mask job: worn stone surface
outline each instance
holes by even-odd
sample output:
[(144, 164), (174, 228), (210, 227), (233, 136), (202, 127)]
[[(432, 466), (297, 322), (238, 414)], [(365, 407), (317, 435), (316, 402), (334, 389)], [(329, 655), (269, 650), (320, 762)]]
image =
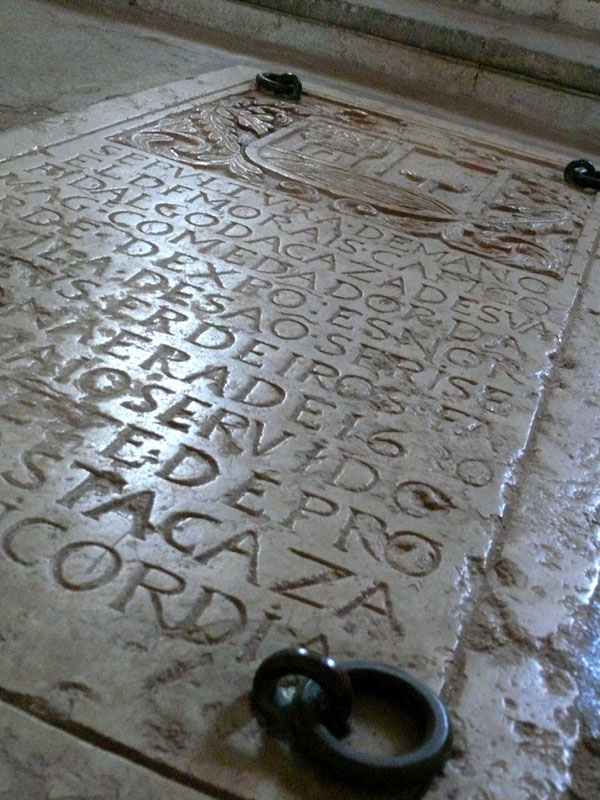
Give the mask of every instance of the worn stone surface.
[[(5, 800), (163, 800), (167, 797), (177, 800), (208, 800), (208, 796), (160, 777), (122, 758), (104, 753), (94, 747), (38, 721), (2, 703), (0, 709), (0, 799)], [(73, 696), (77, 694), (78, 688), (74, 685), (69, 688)]]
[[(578, 731), (572, 716), (577, 687), (562, 672), (551, 679), (541, 646), (585, 607), (595, 584), (597, 552), (590, 543), (569, 547), (562, 529), (532, 533), (524, 525), (558, 494), (534, 485), (515, 529), (501, 527), (580, 286), (584, 283), (599, 232), (594, 197), (564, 186), (561, 156), (517, 148), (509, 141), (311, 87), (300, 103), (277, 102), (253, 91), (248, 70), (235, 70), (173, 85), (4, 136), (2, 169), (1, 464), (2, 697), (65, 727), (136, 754), (159, 771), (170, 769), (207, 790), (247, 798), (313, 797), (324, 782), (263, 736), (250, 714), (246, 695), (258, 661), (280, 647), (300, 643), (341, 656), (374, 658), (410, 668), (453, 701), (460, 733), (475, 743), (466, 765), (457, 758), (439, 795), (464, 785), (485, 797), (490, 776), (478, 769), (486, 744), (470, 717), (485, 690), (491, 705), (481, 724), (520, 753), (499, 796), (526, 797), (527, 782), (535, 781), (539, 800), (566, 786)], [(565, 724), (551, 742), (562, 758), (536, 759), (536, 742), (555, 720)], [(564, 583), (556, 596), (545, 587), (560, 556)], [(523, 686), (544, 698), (543, 708), (520, 707)], [(482, 580), (487, 564), (494, 562), (500, 585)], [(512, 711), (512, 723), (496, 716), (501, 702)]]

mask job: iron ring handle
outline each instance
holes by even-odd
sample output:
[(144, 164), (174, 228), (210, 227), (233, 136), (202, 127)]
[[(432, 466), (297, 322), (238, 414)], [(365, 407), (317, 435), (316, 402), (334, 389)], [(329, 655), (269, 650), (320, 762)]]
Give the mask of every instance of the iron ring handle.
[(280, 650), (264, 660), (254, 676), (251, 694), (251, 705), (259, 721), (271, 734), (286, 738), (290, 737), (292, 730), (292, 712), (293, 698), (287, 699), (278, 683), (286, 675), (299, 675), (312, 679), (311, 684), (322, 690), (317, 701), (319, 708), (319, 718), (340, 736), (345, 730), (348, 717), (352, 708), (353, 696), (350, 679), (344, 670), (331, 658), (302, 648)]
[(309, 680), (299, 687), (294, 698), (294, 729), (293, 744), (307, 757), (327, 772), (341, 779), (372, 788), (388, 786), (415, 786), (428, 782), (443, 766), (449, 756), (452, 740), (451, 724), (444, 705), (434, 692), (408, 672), (385, 665), (367, 661), (356, 660), (342, 663), (342, 667), (348, 675), (355, 695), (370, 694), (396, 701), (410, 712), (421, 724), (422, 738), (416, 748), (391, 757), (369, 753), (349, 747), (323, 724), (319, 711), (319, 700), (323, 690), (314, 682)]
[(583, 188), (591, 188), (597, 191), (600, 190), (600, 173), (598, 173), (591, 162), (584, 159), (579, 159), (570, 162), (564, 169), (564, 178), (567, 183)]
[(265, 72), (256, 75), (256, 84), (258, 88), (286, 97), (293, 100), (298, 100), (302, 92), (302, 84), (298, 77), (292, 73), (284, 73), (280, 74)]

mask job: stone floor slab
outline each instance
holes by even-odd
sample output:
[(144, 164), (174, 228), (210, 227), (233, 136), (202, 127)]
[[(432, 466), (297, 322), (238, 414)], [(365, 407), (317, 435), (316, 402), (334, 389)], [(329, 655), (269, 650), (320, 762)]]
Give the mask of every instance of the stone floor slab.
[(163, 800), (167, 797), (176, 800), (208, 800), (208, 796), (160, 777), (124, 759), (104, 752), (32, 718), (20, 711), (0, 703), (0, 799), (5, 800)]
[[(252, 73), (240, 68), (169, 86), (6, 135), (0, 140), (2, 304), (0, 322), (2, 382), (1, 571), (6, 608), (0, 627), (3, 644), (0, 685), (10, 702), (42, 704), (61, 726), (77, 725), (219, 792), (250, 798), (313, 797), (324, 784), (263, 738), (248, 709), (247, 692), (258, 661), (273, 650), (299, 642), (339, 655), (373, 658), (410, 667), (439, 691), (450, 691), (485, 566), (502, 540), (502, 519), (576, 300), (597, 245), (598, 221), (595, 199), (562, 183), (562, 156), (516, 147), (512, 142), (312, 86), (299, 104), (274, 100), (253, 90)], [(594, 569), (577, 561), (573, 572), (583, 589), (595, 583)]]

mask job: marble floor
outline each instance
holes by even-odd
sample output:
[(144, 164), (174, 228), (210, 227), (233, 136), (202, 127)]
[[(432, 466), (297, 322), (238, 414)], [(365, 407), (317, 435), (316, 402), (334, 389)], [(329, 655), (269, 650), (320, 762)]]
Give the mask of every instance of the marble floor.
[[(307, 800), (325, 792), (343, 800), (380, 796), (450, 800), (590, 800), (600, 798), (599, 575), (600, 206), (596, 194), (565, 184), (562, 173), (575, 144), (436, 104), (305, 56), (274, 50), (267, 63), (257, 42), (165, 21), (109, 4), (0, 0), (0, 162), (0, 729), (0, 800), (140, 800), (147, 797)], [(350, 768), (322, 772), (297, 748), (268, 735), (254, 715), (248, 695), (258, 664), (278, 650), (300, 646), (340, 661), (363, 659), (407, 670), (441, 698), (451, 718), (453, 743), (433, 772), (376, 790), (360, 787)], [(418, 747), (431, 735), (413, 706), (372, 695), (358, 682), (346, 745), (388, 756)], [(263, 70), (298, 72), (304, 85), (301, 97), (275, 96), (254, 82)]]

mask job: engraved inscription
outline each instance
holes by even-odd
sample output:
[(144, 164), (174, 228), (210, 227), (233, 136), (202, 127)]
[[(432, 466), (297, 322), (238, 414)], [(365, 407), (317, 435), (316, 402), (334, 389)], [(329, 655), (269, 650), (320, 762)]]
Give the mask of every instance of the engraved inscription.
[[(566, 189), (554, 161), (436, 123), (364, 109), (309, 94), (297, 103), (267, 101), (242, 86), (224, 96), (196, 96), (171, 109), (63, 138), (4, 162), (0, 171), (0, 570), (4, 591), (23, 598), (20, 614), (0, 623), (0, 637), (10, 651), (0, 682), (22, 692), (45, 696), (33, 640), (52, 647), (64, 685), (90, 684), (103, 700), (101, 720), (78, 695), (69, 710), (75, 720), (225, 787), (234, 762), (218, 755), (229, 735), (248, 750), (256, 747), (252, 726), (226, 710), (245, 691), (255, 662), (279, 647), (301, 643), (326, 652), (405, 663), (439, 688), (462, 624), (473, 575), (488, 556), (517, 461), (525, 448), (593, 239), (592, 197)], [(106, 652), (114, 652), (125, 674), (116, 681)], [(74, 640), (79, 649), (76, 670), (71, 657)]]

